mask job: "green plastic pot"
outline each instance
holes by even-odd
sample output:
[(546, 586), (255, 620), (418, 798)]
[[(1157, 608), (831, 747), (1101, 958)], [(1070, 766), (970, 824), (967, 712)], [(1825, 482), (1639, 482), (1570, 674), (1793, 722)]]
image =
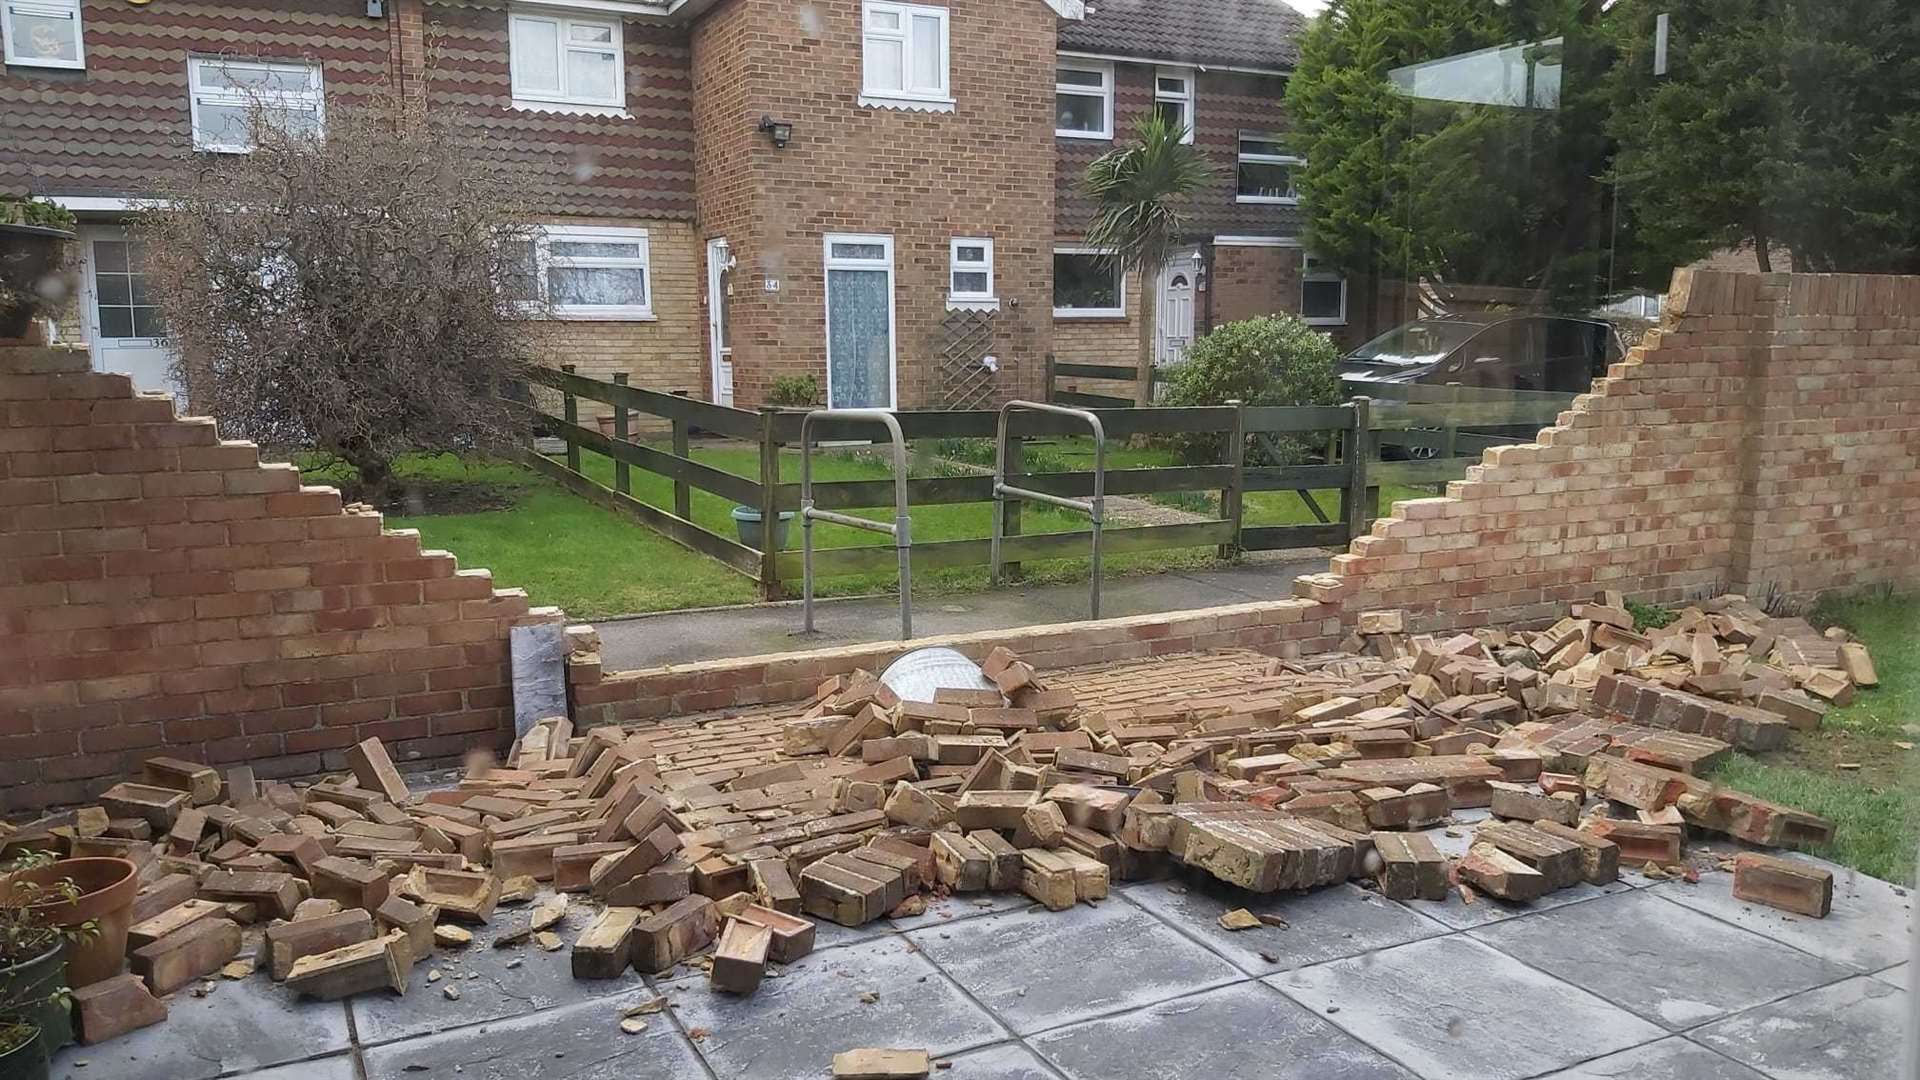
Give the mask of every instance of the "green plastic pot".
[[(12, 1080), (16, 1077), (45, 1077), (47, 1058), (73, 1040), (69, 1009), (53, 999), (53, 995), (68, 984), (65, 942), (57, 941), (38, 957), (0, 969), (0, 1001), (38, 1002), (27, 1011), (25, 1018), (39, 1029), (38, 1038), (0, 1056), (0, 1078)], [(32, 1068), (37, 1058), (39, 1072)]]
[[(734, 522), (739, 540), (745, 546), (759, 550), (770, 550), (763, 545), (764, 531), (763, 514), (756, 508), (740, 505), (732, 509), (730, 515)], [(785, 550), (788, 538), (789, 523), (795, 516), (795, 511), (781, 511), (773, 529), (774, 546), (771, 550)]]
[(9, 1050), (0, 1051), (0, 1080), (47, 1080), (50, 1075), (49, 1057), (51, 1053), (45, 1041), (45, 1032), (41, 1031), (34, 1037)]

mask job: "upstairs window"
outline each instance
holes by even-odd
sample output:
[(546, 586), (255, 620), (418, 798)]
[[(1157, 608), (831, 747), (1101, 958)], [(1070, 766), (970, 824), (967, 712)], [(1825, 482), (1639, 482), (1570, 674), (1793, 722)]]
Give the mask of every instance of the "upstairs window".
[(1062, 61), (1056, 69), (1056, 136), (1097, 139), (1111, 139), (1113, 134), (1113, 69), (1110, 63)]
[(1347, 284), (1343, 273), (1310, 255), (1303, 257), (1301, 285), (1301, 317), (1309, 325), (1344, 325), (1346, 321)]
[(80, 0), (0, 0), (0, 39), (4, 39), (4, 62), (9, 65), (73, 69), (84, 69), (84, 57), (81, 6)]
[(1155, 106), (1156, 112), (1182, 133), (1181, 141), (1189, 144), (1193, 143), (1195, 120), (1195, 82), (1192, 70), (1183, 68), (1158, 68), (1156, 72), (1156, 91)]
[(1288, 204), (1297, 202), (1297, 192), (1294, 183), (1294, 172), (1305, 160), (1289, 152), (1284, 142), (1278, 136), (1258, 134), (1242, 134), (1239, 139), (1237, 178), (1237, 201), (1243, 203), (1265, 203)]
[(864, 5), (862, 104), (905, 105), (909, 107), (950, 106), (948, 13), (946, 8), (896, 3), (869, 2)]
[(294, 134), (318, 134), (324, 127), (324, 97), (322, 73), (319, 65), (295, 62), (238, 60), (226, 58), (190, 58), (189, 63), (190, 105), (194, 149), (218, 153), (248, 153), (255, 147), (249, 120), (254, 110), (259, 109), (262, 121)]
[(993, 242), (989, 238), (954, 238), (950, 245), (950, 277), (948, 299), (950, 306), (991, 304), (995, 302), (993, 287)]
[(515, 105), (524, 109), (575, 106), (590, 111), (619, 112), (625, 104), (622, 23), (618, 18), (565, 16), (515, 11), (510, 16), (510, 58), (512, 93)]

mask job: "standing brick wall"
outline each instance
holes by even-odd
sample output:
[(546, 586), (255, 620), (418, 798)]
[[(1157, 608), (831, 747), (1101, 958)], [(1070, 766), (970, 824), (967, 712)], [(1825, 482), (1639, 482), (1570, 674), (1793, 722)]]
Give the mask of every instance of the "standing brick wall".
[(1400, 501), (1323, 574), (1300, 579), (1298, 593), (1356, 610), (1404, 607), (1420, 629), (1448, 629), (1557, 616), (1567, 603), (1608, 587), (1645, 601), (1676, 602), (1722, 589), (1803, 599), (1824, 589), (1920, 581), (1920, 309), (1920, 278), (1734, 273), (1683, 269), (1676, 273), (1664, 323), (1532, 444), (1491, 449), (1445, 497)]
[(302, 486), (292, 466), (260, 463), (254, 443), (221, 440), (211, 419), (176, 416), (169, 396), (135, 393), (126, 376), (90, 372), (84, 351), (0, 347), (0, 731), (0, 812), (85, 801), (154, 753), (253, 766), (264, 776), (300, 775), (341, 767), (344, 747), (377, 735), (402, 759), (449, 758), (474, 745), (503, 745), (513, 732), (507, 630), (518, 622), (558, 620), (558, 611), (531, 609), (522, 590), (495, 590), (487, 570), (460, 570), (448, 552), (421, 550), (417, 532), (383, 530), (379, 513), (344, 508), (336, 488)]

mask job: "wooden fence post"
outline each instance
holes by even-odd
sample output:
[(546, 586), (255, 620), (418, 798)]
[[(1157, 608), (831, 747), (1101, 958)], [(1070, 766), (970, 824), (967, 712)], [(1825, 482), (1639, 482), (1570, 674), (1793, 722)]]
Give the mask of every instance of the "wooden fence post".
[(766, 600), (780, 599), (782, 591), (777, 562), (780, 546), (777, 542), (779, 520), (778, 491), (780, 480), (780, 448), (775, 437), (775, 421), (780, 411), (775, 407), (763, 405), (760, 410), (760, 511), (762, 519), (762, 548), (759, 586), (761, 597)]
[(1377, 498), (1377, 490), (1368, 486), (1367, 477), (1373, 442), (1371, 430), (1371, 403), (1369, 397), (1354, 397), (1350, 403), (1353, 414), (1353, 427), (1345, 440), (1344, 451), (1348, 466), (1348, 481), (1342, 497), (1342, 514), (1347, 527), (1349, 541), (1366, 533), (1374, 510), (1367, 505), (1369, 498)]
[[(630, 435), (628, 410), (624, 402), (615, 402), (613, 419), (614, 439), (618, 442), (626, 442)], [(623, 494), (631, 494), (630, 467), (627, 462), (616, 459), (614, 466), (615, 490)], [(613, 383), (622, 386), (628, 385), (628, 373), (621, 372), (613, 375)]]
[(1235, 409), (1227, 435), (1226, 462), (1232, 470), (1228, 485), (1221, 490), (1221, 516), (1231, 523), (1231, 540), (1218, 548), (1220, 558), (1234, 558), (1244, 550), (1240, 541), (1243, 524), (1243, 506), (1245, 487), (1245, 404), (1242, 400), (1234, 399), (1225, 403)]
[(1055, 401), (1056, 384), (1055, 355), (1050, 352), (1045, 355), (1044, 368), (1044, 374), (1043, 401), (1050, 403)]
[[(690, 456), (690, 423), (683, 418), (675, 418), (671, 420), (672, 432), (672, 447), (674, 456), (687, 460)], [(691, 486), (685, 480), (676, 480), (674, 484), (674, 514), (686, 520), (692, 520), (690, 495)]]
[[(580, 451), (572, 430), (566, 433), (566, 460), (568, 468), (576, 473), (581, 472)], [(577, 397), (570, 391), (563, 391), (563, 419), (569, 425), (577, 425), (579, 419)], [(568, 374), (575, 373), (575, 364), (562, 365), (562, 371)]]

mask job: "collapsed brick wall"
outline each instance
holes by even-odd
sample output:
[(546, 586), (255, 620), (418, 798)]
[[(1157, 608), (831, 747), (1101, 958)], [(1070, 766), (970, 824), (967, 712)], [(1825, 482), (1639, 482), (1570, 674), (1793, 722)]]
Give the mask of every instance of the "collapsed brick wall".
[(342, 766), (344, 747), (377, 735), (402, 759), (451, 757), (474, 745), (503, 743), (513, 733), (507, 631), (518, 622), (558, 620), (558, 612), (531, 610), (523, 591), (494, 589), (487, 570), (459, 570), (448, 552), (421, 550), (417, 532), (384, 530), (378, 513), (345, 509), (334, 488), (302, 486), (292, 466), (261, 463), (253, 443), (220, 440), (212, 419), (177, 417), (169, 396), (136, 393), (126, 376), (90, 372), (84, 351), (0, 347), (0, 720), (0, 813), (84, 801), (157, 752), (218, 764), (249, 763), (263, 776), (301, 775)]
[(1725, 589), (1801, 600), (1829, 588), (1916, 582), (1920, 525), (1920, 278), (1681, 271), (1677, 272), (1662, 325), (1532, 444), (1495, 448), (1443, 497), (1404, 501), (1332, 562), (1331, 573), (1302, 578), (1297, 593), (1354, 611), (1383, 607), (1405, 608), (1419, 629), (1448, 629), (1556, 617), (1567, 603), (1606, 587), (1646, 601), (1675, 602)]

